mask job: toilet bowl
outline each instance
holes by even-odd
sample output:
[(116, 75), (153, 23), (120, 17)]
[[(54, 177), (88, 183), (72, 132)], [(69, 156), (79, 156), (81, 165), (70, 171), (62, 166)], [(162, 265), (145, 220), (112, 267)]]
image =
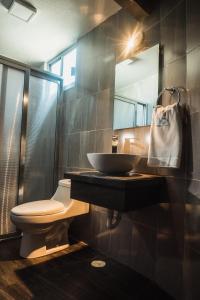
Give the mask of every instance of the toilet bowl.
[(14, 207), (11, 211), (11, 220), (22, 232), (22, 238), (20, 248), (20, 256), (27, 258), (34, 258), (44, 256), (64, 249), (69, 246), (68, 237), (68, 229), (72, 217), (88, 213), (89, 211), (89, 204), (70, 198), (71, 181), (67, 179), (59, 181), (58, 187), (52, 198), (48, 200), (41, 200), (25, 203)]

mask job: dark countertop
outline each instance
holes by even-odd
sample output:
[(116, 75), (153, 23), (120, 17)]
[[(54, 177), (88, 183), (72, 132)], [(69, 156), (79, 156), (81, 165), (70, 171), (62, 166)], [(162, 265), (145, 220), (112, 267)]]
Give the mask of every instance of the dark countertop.
[(164, 177), (155, 175), (148, 174), (130, 173), (127, 175), (116, 176), (106, 175), (96, 171), (90, 171), (88, 172), (66, 172), (64, 175), (65, 178), (68, 178), (76, 181), (99, 185), (121, 189), (134, 187), (154, 185), (156, 184), (163, 183), (164, 181)]
[(159, 203), (162, 199), (162, 193), (165, 182), (165, 178), (160, 176), (145, 174), (140, 174), (130, 173), (125, 176), (109, 176), (96, 171), (91, 171), (87, 172), (68, 172), (64, 174), (64, 178), (68, 178), (72, 180), (71, 189), (71, 198), (110, 209), (114, 209), (123, 212), (141, 208)]

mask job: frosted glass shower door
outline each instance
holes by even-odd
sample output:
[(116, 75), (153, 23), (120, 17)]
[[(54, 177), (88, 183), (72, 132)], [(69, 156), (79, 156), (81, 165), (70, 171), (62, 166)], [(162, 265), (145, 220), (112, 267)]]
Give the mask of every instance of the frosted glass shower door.
[(29, 89), (28, 117), (27, 122), (26, 147), (25, 159), (24, 182), (24, 193), (23, 202), (27, 202), (42, 199), (47, 199), (51, 197), (54, 191), (55, 163), (56, 126), (57, 112), (58, 88), (58, 83), (46, 79), (33, 76), (30, 76)]
[(17, 204), (18, 194), (18, 177), (19, 171), (20, 149), (21, 126), (24, 83), (24, 72), (0, 64), (0, 235), (5, 235), (16, 231), (10, 220), (10, 210)]

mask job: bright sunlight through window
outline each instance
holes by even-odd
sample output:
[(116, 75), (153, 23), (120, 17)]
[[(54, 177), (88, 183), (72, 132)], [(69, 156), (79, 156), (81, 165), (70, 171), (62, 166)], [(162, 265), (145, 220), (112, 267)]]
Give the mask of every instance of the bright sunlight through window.
[(67, 89), (72, 87), (75, 85), (76, 73), (76, 48), (73, 48), (73, 49), (52, 60), (49, 64), (49, 68), (51, 72), (57, 75), (59, 75), (63, 77), (63, 83), (64, 89)]
[(75, 84), (76, 62), (76, 49), (73, 49), (73, 50), (67, 53), (63, 58), (63, 71), (64, 83), (64, 87), (70, 87), (74, 85)]
[(50, 69), (51, 72), (57, 75), (61, 76), (61, 59), (60, 59), (56, 62), (51, 64)]

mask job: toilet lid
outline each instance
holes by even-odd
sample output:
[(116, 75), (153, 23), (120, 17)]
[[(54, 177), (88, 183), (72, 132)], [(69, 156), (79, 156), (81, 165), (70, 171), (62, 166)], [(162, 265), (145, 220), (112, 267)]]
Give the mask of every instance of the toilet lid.
[(58, 213), (63, 211), (64, 209), (64, 204), (55, 200), (41, 200), (39, 201), (30, 202), (23, 204), (19, 205), (15, 207), (11, 210), (12, 213), (16, 215), (37, 216), (48, 215)]

